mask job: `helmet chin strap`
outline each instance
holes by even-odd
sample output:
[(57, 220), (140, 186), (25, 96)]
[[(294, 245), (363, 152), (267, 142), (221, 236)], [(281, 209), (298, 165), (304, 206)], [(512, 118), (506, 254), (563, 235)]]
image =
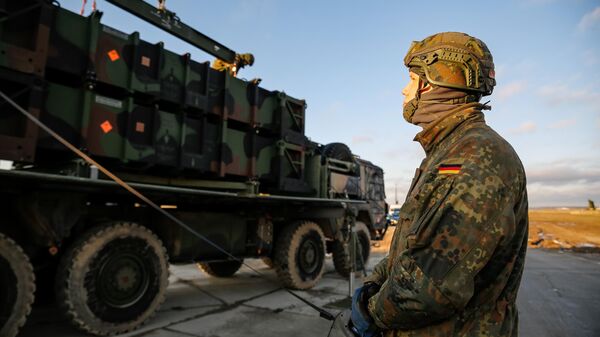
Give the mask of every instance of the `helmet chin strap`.
[[(403, 108), (403, 117), (407, 122), (412, 124), (412, 119), (418, 107), (420, 100), (421, 92), (423, 92), (423, 89), (427, 88), (427, 83), (423, 81), (423, 80), (419, 75), (419, 85), (418, 83), (419, 89), (418, 88), (415, 94), (415, 97), (410, 100)], [(420, 87), (423, 86), (423, 88)]]

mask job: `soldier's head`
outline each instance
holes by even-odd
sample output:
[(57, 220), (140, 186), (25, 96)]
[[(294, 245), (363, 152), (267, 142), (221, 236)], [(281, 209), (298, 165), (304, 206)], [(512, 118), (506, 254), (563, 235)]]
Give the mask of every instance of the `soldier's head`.
[(464, 103), (479, 101), (482, 96), (490, 95), (496, 83), (492, 56), (486, 45), (481, 40), (463, 33), (451, 32), (445, 32), (432, 35), (420, 41), (416, 41), (412, 43), (404, 59), (405, 66), (409, 68), (410, 82), (402, 92), (405, 96), (404, 107), (404, 116), (409, 122), (417, 108), (421, 95), (425, 96), (433, 94), (437, 88), (436, 98), (440, 103), (445, 98), (440, 92), (448, 95), (448, 97), (458, 102), (457, 98), (463, 98)]

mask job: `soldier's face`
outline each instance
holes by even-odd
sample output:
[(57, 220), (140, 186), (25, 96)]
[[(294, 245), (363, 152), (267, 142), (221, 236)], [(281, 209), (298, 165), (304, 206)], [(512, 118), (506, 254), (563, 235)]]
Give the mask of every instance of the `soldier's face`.
[(405, 97), (403, 103), (404, 107), (410, 100), (414, 99), (418, 91), (422, 94), (430, 90), (432, 88), (428, 83), (425, 87), (419, 76), (415, 73), (409, 71), (409, 81), (402, 91), (402, 93)]
[(409, 72), (409, 81), (402, 91), (402, 93), (405, 97), (404, 99), (403, 106), (404, 106), (411, 100), (415, 98), (417, 92), (420, 88), (420, 83), (419, 76), (413, 72)]

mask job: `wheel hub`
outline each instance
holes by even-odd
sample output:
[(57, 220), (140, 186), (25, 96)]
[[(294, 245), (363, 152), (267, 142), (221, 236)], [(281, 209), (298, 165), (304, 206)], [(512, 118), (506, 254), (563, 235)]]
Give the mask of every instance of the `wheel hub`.
[(126, 308), (136, 303), (144, 294), (148, 288), (149, 284), (148, 273), (144, 262), (140, 256), (126, 251), (116, 250), (109, 254), (105, 260), (101, 264), (97, 274), (97, 284), (98, 296), (106, 305), (116, 308)]
[(134, 286), (137, 281), (136, 276), (136, 272), (133, 268), (129, 267), (124, 267), (119, 270), (115, 276), (116, 280), (116, 284), (119, 290), (126, 291), (130, 289)]
[(300, 250), (300, 266), (302, 270), (306, 273), (311, 273), (315, 271), (318, 267), (318, 248), (315, 243), (311, 240), (305, 240), (302, 244)]

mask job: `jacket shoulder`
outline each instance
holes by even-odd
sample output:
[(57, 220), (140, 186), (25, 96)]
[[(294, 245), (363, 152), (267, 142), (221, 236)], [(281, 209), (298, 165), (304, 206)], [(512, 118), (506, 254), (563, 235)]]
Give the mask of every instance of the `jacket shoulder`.
[(496, 176), (507, 186), (513, 187), (518, 186), (525, 187), (525, 173), (521, 161), (513, 147), (501, 136), (489, 126), (485, 124), (481, 124), (459, 133), (448, 149), (447, 158), (461, 158), (462, 164), (465, 170), (469, 172), (473, 177), (484, 179), (491, 176)]

